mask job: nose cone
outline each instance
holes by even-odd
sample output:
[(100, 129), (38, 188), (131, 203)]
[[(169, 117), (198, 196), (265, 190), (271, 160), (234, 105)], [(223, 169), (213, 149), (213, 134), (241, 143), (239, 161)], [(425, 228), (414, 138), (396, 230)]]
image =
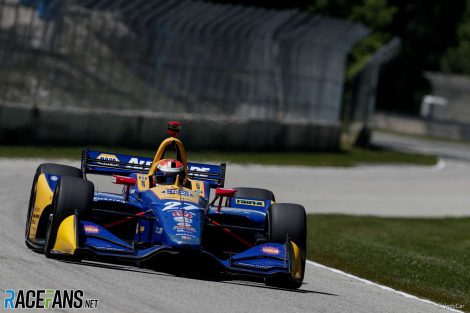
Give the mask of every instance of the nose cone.
[(183, 250), (199, 250), (201, 245), (201, 240), (204, 210), (199, 208), (194, 205), (190, 206), (184, 204), (174, 209), (162, 211), (163, 223), (165, 230), (166, 244), (174, 249)]
[(168, 245), (177, 250), (184, 250), (199, 251), (201, 246), (201, 242), (200, 238), (185, 234), (178, 234), (174, 235), (169, 235), (167, 236), (168, 240)]

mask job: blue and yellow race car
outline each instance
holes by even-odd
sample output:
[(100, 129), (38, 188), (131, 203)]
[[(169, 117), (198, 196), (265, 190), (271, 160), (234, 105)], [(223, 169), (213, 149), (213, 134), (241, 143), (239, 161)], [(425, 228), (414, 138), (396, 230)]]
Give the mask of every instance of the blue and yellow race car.
[[(33, 181), (26, 223), (25, 236), (26, 245), (32, 249), (44, 252), (46, 257), (82, 259), (93, 258), (141, 262), (158, 262), (159, 256), (166, 253), (188, 258), (194, 255), (205, 255), (215, 260), (221, 270), (228, 273), (263, 277), (266, 284), (286, 288), (299, 288), (303, 281), (306, 256), (306, 216), (303, 206), (296, 204), (276, 203), (272, 191), (255, 188), (224, 188), (226, 164), (217, 165), (187, 162), (185, 147), (177, 137), (182, 125), (177, 122), (169, 122), (168, 127), (169, 137), (161, 143), (153, 159), (144, 157), (104, 152), (83, 148), (81, 169), (65, 165), (45, 163), (38, 167)], [(122, 193), (96, 192), (93, 183), (87, 179), (87, 174), (109, 175), (113, 183), (122, 185)]]

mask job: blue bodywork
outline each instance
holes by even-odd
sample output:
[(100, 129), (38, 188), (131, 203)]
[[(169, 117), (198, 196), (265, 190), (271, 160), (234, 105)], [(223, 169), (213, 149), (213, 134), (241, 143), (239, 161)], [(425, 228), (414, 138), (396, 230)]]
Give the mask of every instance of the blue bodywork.
[[(147, 158), (85, 150), (82, 165), (83, 174), (122, 175), (136, 179), (134, 185), (124, 186), (121, 194), (102, 192), (95, 192), (91, 217), (78, 219), (77, 231), (79, 240), (78, 251), (90, 253), (99, 256), (107, 256), (127, 260), (139, 261), (153, 259), (157, 262), (158, 254), (166, 252), (175, 254), (182, 253), (199, 253), (211, 256), (228, 272), (263, 276), (289, 274), (290, 270), (288, 244), (267, 243), (265, 227), (267, 211), (272, 201), (233, 197), (224, 199), (223, 205), (219, 208), (215, 202), (210, 203), (211, 195), (211, 188), (224, 187), (225, 165), (217, 165), (188, 162), (188, 175), (192, 183), (187, 186), (172, 185), (143, 187), (145, 182), (139, 180), (139, 176), (147, 172), (153, 160)], [(57, 177), (47, 177), (53, 191), (57, 181)]]

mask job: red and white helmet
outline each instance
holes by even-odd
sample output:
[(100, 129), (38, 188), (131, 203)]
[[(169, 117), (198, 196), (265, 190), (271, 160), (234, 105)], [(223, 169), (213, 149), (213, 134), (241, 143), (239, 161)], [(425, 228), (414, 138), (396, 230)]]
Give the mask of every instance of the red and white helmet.
[(161, 159), (157, 164), (157, 170), (155, 175), (157, 183), (162, 184), (174, 184), (178, 174), (180, 178), (184, 178), (185, 172), (183, 163), (177, 160), (173, 159)]

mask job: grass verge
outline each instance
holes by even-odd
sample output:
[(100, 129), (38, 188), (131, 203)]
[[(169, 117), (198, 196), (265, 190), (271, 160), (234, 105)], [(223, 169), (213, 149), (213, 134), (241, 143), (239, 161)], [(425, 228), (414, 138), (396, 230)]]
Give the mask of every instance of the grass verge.
[(453, 218), (431, 219), (366, 217), (339, 215), (308, 215), (308, 258), (321, 263), (420, 297), (430, 299), (441, 304), (463, 306), (462, 310), (470, 312), (470, 218)]
[[(326, 152), (241, 152), (216, 152), (212, 151), (202, 152), (198, 152), (188, 151), (188, 159), (193, 160), (215, 162), (224, 162), (244, 164), (281, 165), (316, 166), (326, 166), (349, 167), (361, 164), (402, 164), (435, 165), (438, 157), (412, 153), (407, 153), (378, 149), (364, 150), (366, 149), (354, 149), (347, 152), (330, 153)], [(79, 159), (81, 155), (81, 147), (55, 147), (33, 146), (0, 146), (0, 157), (21, 158), (45, 158), (56, 159), (60, 158), (71, 159)], [(145, 150), (134, 150), (123, 148), (106, 148), (100, 147), (104, 151), (111, 151), (136, 155), (153, 157), (155, 151)]]

